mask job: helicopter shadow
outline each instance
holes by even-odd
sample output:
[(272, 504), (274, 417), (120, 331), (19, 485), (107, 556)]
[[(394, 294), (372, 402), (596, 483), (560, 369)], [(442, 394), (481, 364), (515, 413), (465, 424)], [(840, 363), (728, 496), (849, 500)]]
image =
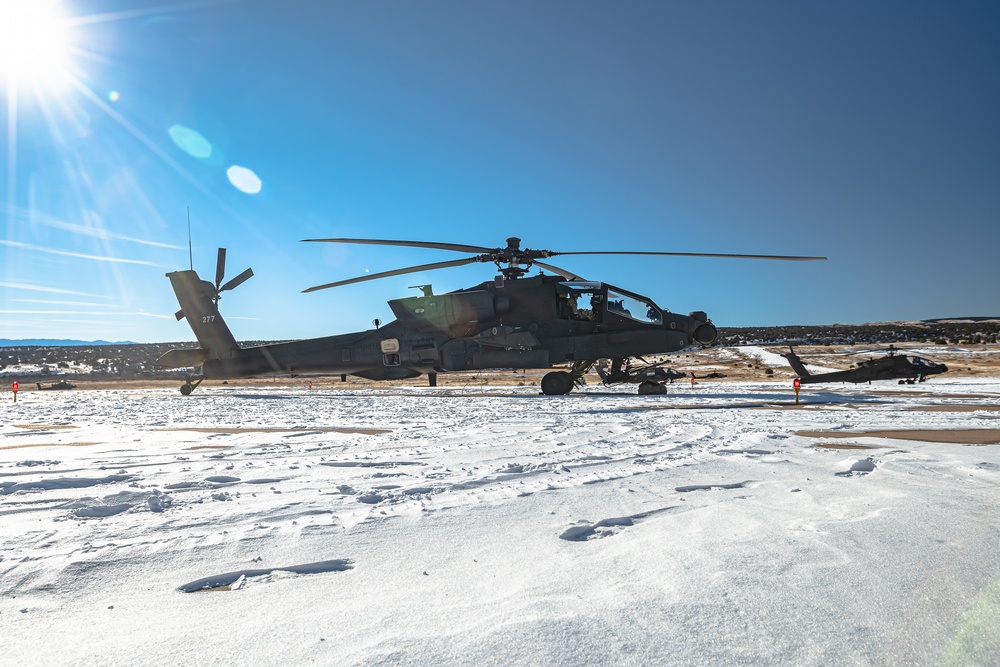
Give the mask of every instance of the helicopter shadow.
[[(820, 392), (796, 403), (787, 393), (774, 394), (744, 393), (709, 393), (687, 392), (677, 394), (638, 396), (630, 396), (630, 398), (647, 399), (642, 405), (632, 405), (606, 409), (599, 409), (593, 411), (607, 414), (632, 412), (661, 409), (688, 410), (762, 409), (793, 408), (807, 408), (811, 406), (828, 406), (849, 404), (862, 405), (878, 405), (886, 402), (876, 397), (861, 395), (846, 395), (833, 392)], [(669, 399), (725, 401), (717, 403), (679, 403)], [(667, 400), (662, 400), (666, 396)]]
[[(230, 398), (254, 400), (272, 400), (276, 399), (285, 400), (289, 400), (297, 398), (296, 396), (273, 393), (263, 394), (235, 393), (217, 393), (213, 394), (205, 392), (197, 397), (214, 398)], [(189, 396), (184, 398), (190, 399)]]

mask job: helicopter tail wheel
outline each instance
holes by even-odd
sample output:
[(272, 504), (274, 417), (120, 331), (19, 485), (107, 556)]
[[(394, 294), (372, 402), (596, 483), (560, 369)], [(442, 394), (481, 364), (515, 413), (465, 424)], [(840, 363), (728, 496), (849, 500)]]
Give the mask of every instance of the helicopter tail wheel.
[(544, 395), (564, 395), (569, 393), (572, 389), (574, 384), (574, 380), (570, 373), (560, 371), (556, 371), (545, 374), (541, 381), (541, 388)]
[(198, 378), (196, 382), (192, 382), (192, 378), (186, 376), (186, 382), (180, 387), (180, 391), (182, 395), (187, 396), (191, 394), (195, 388), (199, 386), (204, 379), (204, 377)]

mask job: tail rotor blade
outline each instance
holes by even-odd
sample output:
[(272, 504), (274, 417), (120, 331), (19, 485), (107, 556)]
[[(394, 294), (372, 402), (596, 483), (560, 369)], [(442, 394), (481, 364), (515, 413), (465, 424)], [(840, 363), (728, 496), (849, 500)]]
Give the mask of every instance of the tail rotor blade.
[(226, 248), (218, 248), (217, 268), (215, 284), (217, 289), (219, 289), (225, 274), (226, 252)]
[(252, 269), (248, 268), (237, 276), (220, 287), (219, 292), (233, 289), (240, 285), (254, 275)]

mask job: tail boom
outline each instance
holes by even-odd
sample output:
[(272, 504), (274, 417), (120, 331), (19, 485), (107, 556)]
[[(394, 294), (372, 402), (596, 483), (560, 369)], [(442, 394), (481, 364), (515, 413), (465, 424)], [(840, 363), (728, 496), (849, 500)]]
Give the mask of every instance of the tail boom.
[(790, 345), (790, 353), (781, 355), (788, 360), (788, 362), (797, 375), (801, 378), (807, 378), (811, 376), (811, 374), (806, 368), (797, 354), (795, 354), (794, 350)]
[(195, 270), (184, 270), (166, 274), (170, 281), (181, 308), (177, 316), (186, 318), (200, 345), (199, 349), (177, 349), (168, 351), (155, 362), (156, 367), (167, 368), (175, 368), (197, 366), (213, 360), (229, 360), (237, 358), (240, 354), (240, 347), (219, 312), (215, 299), (217, 292), (215, 287), (212, 283), (200, 279)]

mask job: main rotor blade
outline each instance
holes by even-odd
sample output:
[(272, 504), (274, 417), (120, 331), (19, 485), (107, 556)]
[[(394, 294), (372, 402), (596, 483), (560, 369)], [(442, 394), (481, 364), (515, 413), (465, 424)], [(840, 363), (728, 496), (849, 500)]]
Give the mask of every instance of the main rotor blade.
[(302, 290), (303, 294), (324, 289), (378, 279), (392, 276), (450, 267), (460, 266), (476, 262), (481, 261), (479, 257), (471, 257), (458, 260), (428, 264), (372, 274), (312, 287)]
[(226, 258), (226, 248), (219, 248), (218, 251), (216, 278), (215, 283), (217, 290), (221, 284), (224, 277)]
[(477, 246), (459, 244), (398, 240), (386, 240), (343, 238), (325, 238), (323, 239), (305, 239), (301, 242), (325, 242), (359, 244), (416, 247), (439, 249), (461, 252), (474, 253), (482, 253), (491, 252), (495, 249)]
[(219, 288), (219, 292), (224, 291), (231, 290), (240, 285), (254, 275), (252, 269), (249, 268)]
[(546, 269), (568, 280), (586, 280), (578, 275), (550, 264), (537, 261), (533, 261), (533, 264)]
[(652, 251), (582, 251), (578, 252), (550, 252), (547, 256), (576, 255), (645, 255), (668, 256), (695, 257), (736, 258), (774, 260), (799, 261), (828, 260), (828, 257), (807, 256), (762, 255), (750, 254), (706, 253), (668, 252)]

